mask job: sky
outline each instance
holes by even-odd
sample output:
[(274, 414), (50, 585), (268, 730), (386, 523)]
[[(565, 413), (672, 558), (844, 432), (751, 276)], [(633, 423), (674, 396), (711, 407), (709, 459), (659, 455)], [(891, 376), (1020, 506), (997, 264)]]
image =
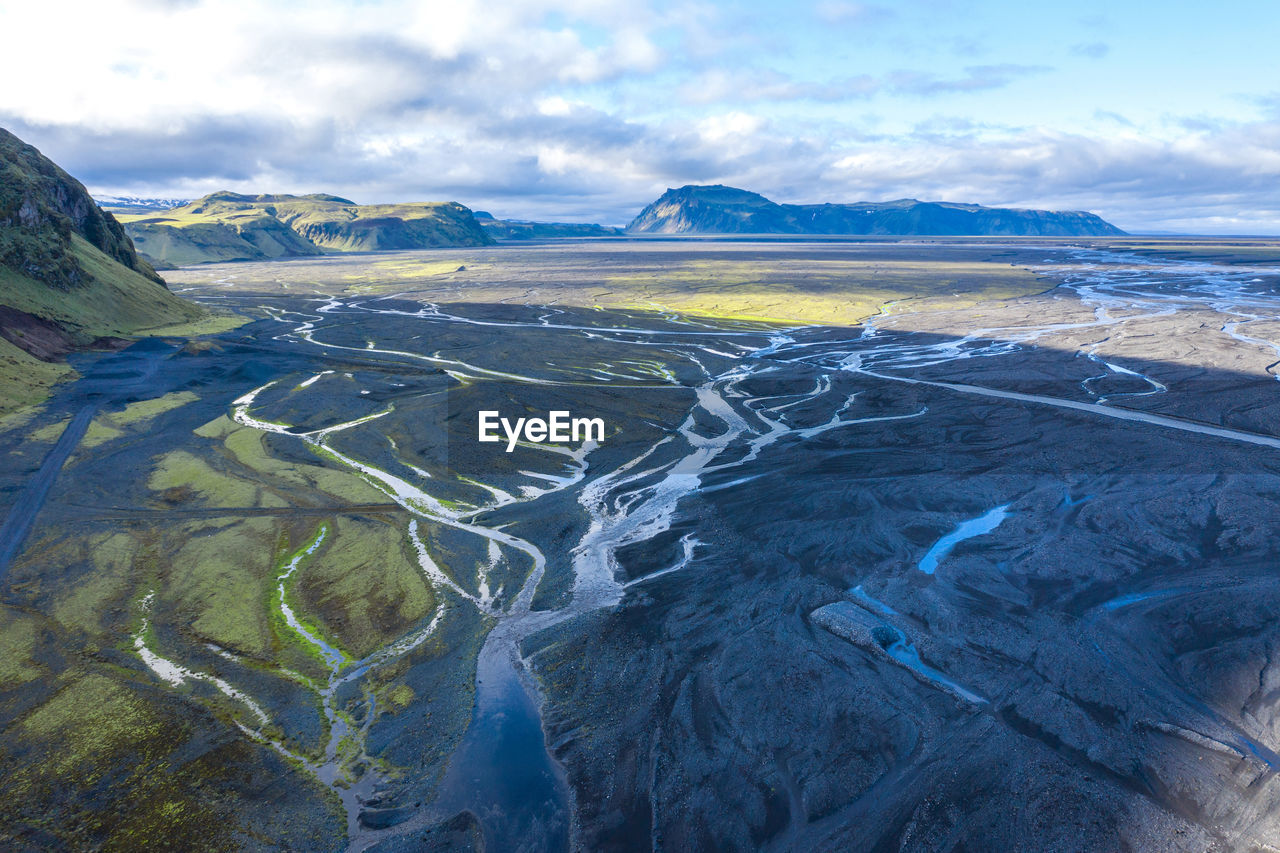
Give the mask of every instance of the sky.
[(32, 143), (98, 194), (192, 199), (212, 191), (334, 193), (362, 203), (451, 200), (506, 218), (624, 224), (667, 188), (692, 183), (721, 183), (757, 191), (778, 202), (850, 202), (912, 198), (1093, 211), (1128, 231), (1280, 235), (1280, 79), (1274, 63), (1280, 4), (1250, 0), (1050, 3), (960, 0), (741, 2), (571, 0), (231, 2), (227, 0), (126, 0), (82, 2), (0, 0), (0, 125)]

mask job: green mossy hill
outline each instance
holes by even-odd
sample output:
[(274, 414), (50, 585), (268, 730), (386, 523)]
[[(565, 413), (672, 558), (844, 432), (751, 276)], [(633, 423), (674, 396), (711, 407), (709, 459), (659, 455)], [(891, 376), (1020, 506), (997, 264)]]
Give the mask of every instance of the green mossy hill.
[(379, 205), (355, 205), (331, 201), (309, 201), (276, 205), (277, 216), (297, 232), (322, 248), (333, 251), (365, 251), (487, 245), (493, 242), (476, 221), (470, 209), (456, 202)]
[(94, 276), (77, 261), (72, 249), (72, 234), (79, 235), (92, 247), (127, 270), (163, 286), (163, 281), (147, 263), (138, 257), (132, 242), (119, 222), (110, 214), (100, 209), (81, 184), (34, 148), (0, 127), (0, 264), (25, 277), (63, 290), (88, 284)]
[(166, 215), (129, 222), (128, 231), (140, 249), (160, 268), (200, 263), (248, 259), (265, 259), (322, 254), (317, 246), (299, 235), (273, 216), (256, 211), (228, 215), (223, 221), (178, 223)]
[(1121, 236), (1125, 233), (1096, 215), (1083, 211), (1057, 211), (985, 207), (981, 205), (904, 199), (882, 203), (860, 202), (849, 204), (777, 204), (756, 193), (721, 185), (701, 186), (689, 185), (668, 191), (642, 211), (627, 227), (629, 233), (700, 234), (888, 235), (981, 236)]
[(126, 227), (144, 253), (161, 265), (184, 265), (232, 260), (257, 260), (335, 252), (348, 252), (488, 245), (494, 242), (466, 207), (455, 202), (358, 205), (347, 199), (330, 195), (247, 195), (220, 191), (164, 213), (122, 217)]
[(33, 147), (0, 128), (0, 413), (42, 400), (54, 383), (73, 375), (61, 358), (72, 350), (92, 344), (99, 339), (133, 335), (204, 319), (207, 311), (172, 294), (151, 266), (139, 257), (119, 222), (96, 205), (83, 186)]

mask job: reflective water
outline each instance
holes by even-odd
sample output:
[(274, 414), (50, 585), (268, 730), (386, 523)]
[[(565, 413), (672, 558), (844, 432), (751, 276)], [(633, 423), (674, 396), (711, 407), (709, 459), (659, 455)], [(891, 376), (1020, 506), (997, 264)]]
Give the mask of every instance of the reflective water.
[(994, 508), (980, 516), (960, 523), (953, 531), (940, 538), (929, 550), (918, 563), (919, 570), (928, 574), (933, 574), (942, 560), (946, 558), (955, 546), (962, 541), (989, 533), (1001, 524), (1008, 515), (1009, 504), (1005, 504)]

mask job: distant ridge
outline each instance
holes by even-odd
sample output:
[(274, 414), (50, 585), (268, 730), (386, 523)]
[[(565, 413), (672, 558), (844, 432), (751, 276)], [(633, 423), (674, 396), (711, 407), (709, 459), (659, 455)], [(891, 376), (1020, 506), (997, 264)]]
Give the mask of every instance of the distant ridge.
[(689, 185), (676, 189), (668, 189), (660, 198), (646, 207), (625, 229), (634, 234), (752, 234), (994, 236), (1124, 236), (1123, 231), (1094, 214), (1083, 211), (1056, 211), (985, 207), (980, 205), (946, 202), (924, 202), (913, 199), (845, 204), (778, 204), (757, 193), (721, 185)]
[(432, 202), (379, 205), (359, 205), (349, 199), (322, 193), (303, 195), (271, 194), (249, 195), (222, 190), (166, 211), (119, 216), (140, 251), (161, 267), (233, 260), (260, 260), (327, 253), (490, 245), (493, 241), (467, 207), (455, 202)]
[(476, 219), (488, 234), (498, 240), (532, 240), (589, 237), (615, 237), (622, 236), (624, 231), (620, 228), (595, 224), (547, 222), (507, 219), (498, 219), (486, 211), (474, 211)]

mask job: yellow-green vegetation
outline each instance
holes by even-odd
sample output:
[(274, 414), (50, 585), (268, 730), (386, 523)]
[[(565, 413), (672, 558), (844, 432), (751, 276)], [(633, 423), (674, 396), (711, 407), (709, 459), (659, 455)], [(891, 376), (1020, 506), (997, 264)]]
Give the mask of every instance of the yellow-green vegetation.
[[(85, 345), (100, 337), (145, 334), (156, 328), (201, 320), (207, 315), (203, 309), (172, 294), (166, 288), (135, 271), (122, 266), (74, 233), (71, 238), (72, 254), (92, 280), (63, 291), (20, 274), (8, 267), (0, 266), (0, 303), (59, 327), (73, 344)], [(0, 413), (44, 400), (55, 383), (73, 376), (75, 372), (65, 364), (41, 361), (5, 340), (0, 340)]]
[(889, 302), (926, 300), (938, 307), (959, 307), (981, 301), (1011, 298), (1044, 291), (1046, 285), (1028, 270), (992, 263), (863, 261), (807, 261), (793, 266), (784, 260), (767, 264), (717, 261), (688, 261), (650, 272), (607, 277), (605, 290), (595, 292), (593, 304), (603, 308), (651, 309), (657, 308), (691, 316), (766, 322), (853, 325), (880, 312)]
[(136, 424), (147, 421), (165, 412), (175, 409), (199, 399), (198, 395), (192, 392), (173, 392), (162, 396), (128, 404), (122, 412), (112, 414), (110, 418), (111, 422), (117, 425), (127, 425)]
[(451, 246), (486, 245), (493, 242), (474, 219), (469, 209), (455, 202), (431, 202), (371, 205), (357, 205), (333, 198), (300, 200), (271, 204), (277, 217), (295, 231), (323, 249), (330, 251), (366, 251)]
[[(227, 835), (236, 818), (215, 792), (237, 773), (252, 772), (262, 748), (235, 741), (179, 756), (174, 749), (191, 740), (190, 720), (175, 713), (173, 706), (156, 703), (156, 694), (118, 669), (75, 666), (63, 672), (39, 704), (5, 731), (6, 742), (21, 745), (22, 751), (1, 754), (10, 801), (5, 830), (13, 826), (38, 827), (43, 834), (41, 848), (128, 851), (146, 849), (191, 849), (195, 838), (200, 849), (226, 849), (232, 845)], [(39, 755), (39, 761), (13, 761), (20, 755)]]
[(225, 260), (266, 259), (319, 253), (318, 249), (272, 216), (254, 212), (244, 215), (232, 215), (218, 219), (196, 216), (166, 215), (141, 218), (121, 217), (140, 252), (165, 265), (183, 265)]
[[(395, 524), (344, 518), (335, 522), (319, 551), (306, 558), (288, 585), (287, 598), (298, 619), (358, 658), (400, 637), (431, 612), (436, 604), (417, 567), (405, 553), (402, 533)], [(264, 519), (250, 519), (223, 526), (226, 522), (194, 525), (185, 531), (185, 541), (171, 559), (171, 585), (160, 594), (195, 606), (191, 629), (208, 641), (262, 658), (268, 655), (273, 624), (277, 637), (288, 631), (277, 613), (275, 579), (288, 559), (268, 559), (280, 550), (271, 536), (274, 526)], [(352, 473), (318, 464), (283, 463), (268, 453), (261, 431), (239, 426), (223, 415), (196, 430), (196, 435), (211, 442), (212, 457), (178, 449), (158, 457), (147, 485), (170, 500), (224, 507), (295, 506), (301, 495), (313, 500), (337, 499), (359, 504), (386, 503), (386, 497)]]
[(81, 451), (93, 448), (124, 435), (123, 431), (111, 425), (100, 417), (90, 423), (78, 446)]
[(288, 504), (277, 496), (243, 479), (216, 470), (204, 460), (186, 451), (172, 451), (160, 457), (148, 481), (148, 487), (156, 491), (171, 491), (167, 498), (186, 501), (197, 499), (209, 506), (235, 507), (284, 506)]
[(322, 549), (303, 565), (293, 585), (297, 597), (308, 613), (315, 614), (325, 635), (335, 638), (339, 646), (362, 657), (404, 636), (435, 610), (435, 598), (420, 569), (407, 553), (403, 530), (397, 525), (362, 518), (342, 517), (335, 522), (332, 534)]
[(102, 629), (103, 616), (129, 600), (134, 584), (142, 581), (139, 571), (143, 566), (138, 558), (141, 548), (137, 540), (129, 534), (118, 532), (93, 534), (77, 541), (81, 553), (65, 555), (69, 559), (77, 559), (92, 565), (91, 571), (57, 592), (49, 614), (70, 631), (82, 631), (94, 636)]
[(96, 673), (72, 673), (67, 675), (59, 692), (28, 716), (19, 727), (21, 737), (29, 744), (41, 744), (44, 758), (40, 773), (60, 777), (73, 771), (82, 778), (92, 772), (91, 768), (106, 756), (137, 741), (161, 735), (161, 723), (133, 691), (120, 682)]
[(193, 321), (147, 329), (147, 334), (152, 336), (190, 337), (219, 334), (252, 322), (252, 318), (226, 313), (218, 313), (211, 311), (204, 317)]
[(193, 633), (203, 639), (260, 659), (269, 659), (273, 647), (269, 615), (265, 606), (275, 582), (275, 563), (272, 558), (278, 533), (277, 522), (264, 518), (250, 518), (236, 521), (223, 520), (189, 525), (184, 531), (184, 542), (173, 555), (168, 570), (169, 582), (159, 595), (178, 604)]
[(475, 262), (460, 258), (456, 260), (426, 260), (410, 257), (371, 263), (367, 272), (346, 276), (350, 279), (376, 281), (388, 279), (405, 279), (426, 278), (458, 272), (460, 267), (474, 272), (480, 269), (490, 269), (493, 265), (486, 264), (478, 268)]
[(265, 436), (262, 432), (248, 427), (240, 427), (225, 417), (221, 417), (197, 430), (196, 434), (205, 437), (223, 439), (224, 446), (239, 463), (270, 478), (279, 488), (298, 487), (317, 490), (354, 504), (375, 504), (388, 502), (385, 494), (370, 486), (359, 476), (350, 472), (329, 467), (296, 463), (283, 463), (268, 453), (264, 445)]
[(27, 437), (31, 440), (41, 442), (53, 442), (57, 440), (70, 422), (70, 418), (66, 418), (44, 426), (31, 432)]
[(29, 406), (0, 416), (0, 434), (19, 429), (25, 428), (41, 411), (40, 407)]
[(174, 392), (157, 398), (135, 402), (128, 405), (120, 412), (100, 414), (91, 422), (78, 446), (79, 451), (89, 450), (125, 435), (128, 429), (137, 430), (143, 428), (153, 419), (159, 415), (197, 400), (199, 396), (191, 392)]
[[(475, 251), (460, 263), (456, 255), (427, 252), (407, 253), (392, 259), (328, 259), (322, 264), (301, 259), (282, 266), (236, 267), (235, 287), (256, 288), (294, 283), (328, 293), (396, 293), (436, 303), (530, 304), (645, 312), (670, 312), (690, 317), (756, 323), (854, 325), (894, 304), (914, 310), (945, 309), (1041, 293), (1053, 284), (1031, 270), (1000, 261), (1001, 254), (975, 245), (924, 249), (847, 246), (804, 254), (793, 252), (761, 257), (759, 247), (717, 245), (712, 248), (593, 243), (588, 245), (519, 247)], [(177, 280), (198, 284), (225, 273), (193, 270), (173, 274)]]
[(40, 625), (39, 620), (35, 617), (4, 605), (0, 610), (0, 690), (7, 689), (41, 676), (44, 669), (33, 660)]
[(215, 439), (223, 439), (233, 431), (240, 428), (229, 417), (222, 415), (194, 430), (194, 434), (201, 437)]
[(54, 323), (85, 342), (101, 336), (127, 336), (178, 323), (191, 322), (205, 317), (205, 310), (174, 295), (163, 286), (117, 263), (77, 235), (72, 235), (72, 250), (76, 259), (93, 278), (93, 282), (65, 290), (59, 290), (0, 266), (0, 291), (5, 305)]
[(382, 706), (393, 713), (402, 710), (410, 705), (416, 697), (414, 691), (406, 684), (397, 684), (386, 691), (382, 699)]
[[(270, 619), (279, 637), (288, 639), (296, 649), (310, 657), (313, 665), (319, 665), (324, 673), (328, 674), (331, 664), (315, 643), (317, 639), (339, 655), (338, 666), (344, 666), (351, 661), (351, 655), (313, 619), (299, 600), (295, 590), (299, 573), (312, 559), (315, 551), (328, 537), (330, 530), (329, 525), (321, 525), (307, 542), (278, 561), (274, 573), (276, 579), (270, 597)], [(286, 606), (292, 615), (294, 625), (285, 616)]]
[(0, 414), (44, 399), (53, 383), (74, 375), (68, 366), (51, 363), (67, 350), (92, 344), (97, 338), (142, 334), (157, 327), (192, 322), (205, 317), (207, 311), (172, 294), (146, 262), (140, 259), (120, 223), (94, 203), (83, 185), (13, 134), (0, 128), (0, 303), (4, 341), (0, 341)]
[[(50, 390), (57, 383), (77, 375), (73, 369), (66, 364), (42, 361), (30, 355), (6, 340), (0, 338), (0, 414), (12, 413), (41, 402), (48, 398)], [(5, 268), (0, 267), (0, 291), (4, 288)]]

